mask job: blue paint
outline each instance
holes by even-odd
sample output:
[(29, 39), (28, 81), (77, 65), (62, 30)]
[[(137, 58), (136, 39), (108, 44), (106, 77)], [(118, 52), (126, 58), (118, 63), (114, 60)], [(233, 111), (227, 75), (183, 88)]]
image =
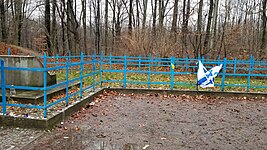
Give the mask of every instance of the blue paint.
[(44, 84), (43, 89), (44, 87), (43, 91), (44, 95), (43, 100), (44, 105), (43, 106), (44, 110), (43, 115), (44, 118), (47, 118), (47, 88), (46, 90), (47, 84), (47, 74), (46, 70), (47, 66), (47, 62), (46, 53), (44, 53), (43, 64), (44, 71), (43, 74), (44, 80)]
[(170, 65), (171, 63), (170, 67), (171, 75), (170, 86), (170, 90), (173, 90), (174, 86), (174, 71), (176, 71), (172, 68), (172, 64), (173, 66), (175, 62), (175, 58), (173, 57), (171, 57), (171, 60)]
[(102, 50), (100, 57), (100, 88), (102, 88), (102, 82), (103, 78), (102, 80), (103, 68), (103, 52)]
[(188, 71), (188, 69), (189, 61), (187, 60), (189, 60), (188, 55), (187, 53), (186, 56), (186, 71)]
[(6, 114), (6, 89), (5, 85), (6, 87), (5, 80), (4, 65), (4, 60), (1, 59), (0, 62), (1, 60), (1, 83), (2, 97), (2, 111), (5, 116)]
[(223, 65), (223, 72), (221, 84), (221, 91), (224, 91), (225, 84), (226, 70), (227, 60), (228, 59), (224, 58)]
[(148, 64), (149, 62), (148, 67), (148, 82), (147, 85), (149, 90), (151, 87), (151, 83), (150, 85), (151, 82), (151, 78), (150, 80), (151, 76), (151, 68), (152, 56), (153, 55), (149, 54), (149, 60)]
[(112, 70), (112, 53), (110, 51), (109, 62), (109, 69)]
[[(93, 67), (92, 71), (95, 72), (96, 68), (96, 51), (94, 51), (92, 63), (93, 63)], [(95, 75), (94, 75), (92, 80), (92, 84), (95, 85)], [(95, 86), (93, 86), (93, 91), (95, 91)]]
[[(196, 72), (189, 72), (190, 68), (196, 69), (198, 68), (197, 61), (202, 59), (199, 54), (197, 59), (187, 57), (183, 58), (177, 58), (173, 57), (169, 58), (157, 58), (153, 59), (151, 54), (147, 57), (137, 56), (112, 56), (111, 54), (108, 56), (103, 56), (103, 54), (97, 55), (95, 51), (93, 55), (85, 55), (82, 53), (78, 56), (72, 56), (68, 52), (69, 56), (46, 56), (46, 55), (39, 57), (44, 60), (44, 68), (27, 68), (5, 67), (1, 64), (1, 80), (5, 79), (2, 77), (4, 70), (13, 70), (36, 71), (43, 72), (44, 79), (46, 80), (47, 75), (47, 71), (56, 71), (60, 69), (66, 69), (66, 80), (55, 85), (47, 86), (45, 81), (44, 87), (13, 86), (12, 88), (24, 90), (41, 90), (44, 94), (44, 106), (20, 104), (5, 103), (4, 95), (1, 104), (3, 109), (5, 108), (4, 105), (25, 108), (35, 108), (44, 110), (44, 118), (46, 118), (47, 109), (63, 101), (65, 101), (68, 105), (68, 99), (76, 95), (81, 97), (84, 91), (91, 89), (95, 89), (96, 85), (101, 87), (102, 83), (121, 83), (125, 89), (128, 84), (140, 84), (147, 85), (150, 89), (152, 84), (159, 85), (170, 85), (170, 89), (173, 90), (175, 85), (179, 85), (192, 87), (196, 86), (196, 90), (198, 90), (198, 85), (192, 82), (179, 81), (175, 82), (175, 75), (187, 75), (192, 74), (196, 75)], [(267, 88), (267, 85), (251, 85), (253, 77), (260, 77), (267, 78), (267, 74), (262, 73), (258, 73), (258, 71), (267, 71), (267, 60), (259, 61), (254, 60), (253, 56), (251, 55), (249, 60), (237, 60), (239, 59), (230, 60), (224, 59), (222, 64), (224, 64), (222, 73), (218, 74), (222, 76), (222, 84), (215, 84), (215, 86), (220, 86), (223, 92), (225, 87), (238, 87), (247, 88), (248, 92), (252, 88)], [(47, 91), (63, 85), (66, 86), (66, 96), (51, 103), (47, 103)], [(248, 82), (244, 84), (225, 84), (225, 79), (228, 77), (244, 77), (248, 78)], [(127, 80), (127, 75), (131, 73), (143, 74), (148, 75), (147, 81), (143, 81)], [(123, 79), (119, 80), (110, 79), (109, 81), (102, 78), (102, 73), (108, 73), (123, 74)], [(69, 95), (68, 85), (76, 81), (80, 81), (80, 90), (79, 90)], [(165, 75), (170, 76), (170, 81), (151, 81), (151, 74), (160, 75)], [(208, 67), (220, 64), (222, 60), (219, 59), (215, 60), (205, 60), (205, 63)], [(79, 77), (69, 79), (69, 69), (79, 71)], [(92, 84), (83, 88), (83, 84), (82, 81), (87, 78), (92, 78)], [(187, 71), (177, 72), (169, 65), (174, 64), (180, 69), (184, 69)], [(112, 68), (112, 64), (119, 64), (124, 66), (123, 69)], [(7, 88), (11, 88), (11, 85), (6, 85), (2, 82), (2, 93)], [(135, 70), (127, 70), (127, 66), (136, 67)], [(75, 58), (76, 59), (81, 59), (77, 63), (70, 60)], [(100, 77), (100, 81), (95, 81), (98, 74)], [(247, 70), (247, 73), (238, 73), (240, 69), (243, 72)], [(65, 59), (67, 62), (60, 62), (60, 59)], [(156, 66), (162, 68), (161, 70), (157, 70)], [(85, 70), (91, 71), (88, 73), (84, 73)], [(104, 68), (105, 64), (110, 67)], [(85, 67), (85, 65), (91, 66), (93, 67)], [(230, 71), (227, 74), (226, 69)], [(250, 66), (247, 68), (242, 66)], [(171, 68), (169, 72), (167, 68)], [(76, 67), (76, 70), (71, 68)], [(2, 112), (7, 111), (2, 109)]]
[(84, 55), (81, 51), (80, 62), (80, 98), (82, 98), (83, 92), (82, 90), (83, 86), (83, 76), (84, 62)]
[(69, 93), (69, 90), (68, 92), (69, 88), (69, 69), (70, 69), (69, 65), (69, 61), (70, 57), (69, 56), (66, 60), (66, 65), (65, 63), (66, 68), (65, 73), (66, 71), (66, 77), (65, 75), (66, 79), (66, 86), (65, 101), (67, 107), (68, 105), (68, 101), (69, 95), (68, 97)]
[(11, 55), (11, 51), (9, 47), (8, 50), (8, 55)]
[(124, 77), (123, 80), (123, 88), (126, 88), (127, 82), (126, 84), (127, 80), (127, 73), (126, 75), (127, 71), (127, 57), (125, 53), (124, 58), (124, 64), (123, 77)]

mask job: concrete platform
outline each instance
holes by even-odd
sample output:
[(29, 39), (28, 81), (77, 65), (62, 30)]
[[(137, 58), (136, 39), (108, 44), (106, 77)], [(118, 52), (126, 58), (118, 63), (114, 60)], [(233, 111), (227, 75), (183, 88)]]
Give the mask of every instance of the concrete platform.
[(68, 117), (79, 110), (80, 110), (81, 107), (85, 106), (85, 104), (92, 101), (94, 97), (95, 97), (103, 93), (104, 89), (101, 89), (92, 94), (85, 97), (77, 103), (71, 106), (67, 107), (61, 112), (57, 114), (52, 117), (44, 119), (34, 119), (22, 117), (5, 116), (1, 115), (0, 116), (0, 126), (4, 126), (4, 127), (8, 126), (9, 127), (11, 126), (16, 127), (27, 128), (46, 129), (50, 129), (54, 127), (62, 121), (63, 121)]

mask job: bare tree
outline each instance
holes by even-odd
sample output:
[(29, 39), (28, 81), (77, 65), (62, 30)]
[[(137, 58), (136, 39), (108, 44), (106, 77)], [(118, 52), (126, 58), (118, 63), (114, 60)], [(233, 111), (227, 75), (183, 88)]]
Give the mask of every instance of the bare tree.
[(177, 25), (178, 11), (178, 1), (180, 0), (175, 0), (174, 4), (173, 15), (172, 24), (171, 29), (171, 31), (173, 34), (176, 42), (176, 35), (177, 29)]
[(215, 44), (214, 44), (216, 40), (217, 26), (218, 12), (218, 8), (219, 0), (215, 0), (214, 5), (213, 14), (212, 21), (211, 34), (210, 45), (210, 49), (213, 50), (215, 46)]
[(4, 0), (1, 0), (0, 3), (0, 14), (1, 26), (1, 30), (2, 40), (3, 42), (7, 42), (7, 34), (6, 30), (7, 32), (6, 24), (6, 20), (5, 5)]
[(261, 58), (267, 57), (265, 56), (266, 50), (266, 43), (267, 45), (266, 36), (266, 23), (267, 19), (266, 14), (266, 6), (267, 0), (263, 0), (262, 3), (262, 35), (261, 42), (260, 51), (259, 53)]
[(142, 26), (142, 31), (144, 31), (146, 24), (147, 12), (147, 8), (148, 0), (143, 0), (143, 13)]
[(213, 11), (213, 0), (210, 0), (210, 4), (208, 5), (210, 5), (209, 10), (208, 19), (207, 23), (206, 34), (204, 42), (204, 48), (202, 53), (200, 54), (203, 55), (204, 55), (209, 52), (208, 46), (210, 38), (210, 30), (212, 17)]
[(197, 58), (198, 54), (201, 50), (201, 45), (202, 29), (202, 23), (203, 19), (202, 15), (203, 16), (202, 12), (203, 8), (203, 0), (200, 0), (198, 10), (198, 15), (197, 24), (197, 28), (196, 45), (194, 51), (194, 57)]
[(82, 9), (83, 17), (82, 15), (83, 29), (83, 52), (87, 54), (88, 53), (87, 50), (87, 33), (86, 29), (87, 31), (86, 16), (86, 0), (82, 0), (81, 2), (82, 4)]
[(131, 37), (132, 31), (132, 23), (133, 9), (133, 0), (128, 0), (130, 1), (129, 4), (129, 14), (128, 12), (129, 17), (128, 20), (129, 18), (128, 28), (128, 32)]
[(104, 40), (105, 54), (107, 53), (108, 41), (108, 12), (109, 14), (108, 9), (108, 0), (105, 0), (105, 26), (104, 33), (105, 33), (104, 37), (105, 35)]

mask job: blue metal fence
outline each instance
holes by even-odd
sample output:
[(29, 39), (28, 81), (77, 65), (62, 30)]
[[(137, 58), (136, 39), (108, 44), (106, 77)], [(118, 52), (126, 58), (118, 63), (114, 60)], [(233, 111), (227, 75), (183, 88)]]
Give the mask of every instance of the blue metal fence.
[[(0, 103), (2, 107), (2, 113), (6, 115), (6, 107), (9, 106), (27, 108), (43, 109), (43, 117), (47, 118), (47, 109), (64, 101), (67, 106), (71, 97), (77, 96), (81, 98), (83, 97), (83, 92), (89, 89), (95, 90), (96, 85), (97, 86), (101, 87), (103, 83), (121, 83), (124, 89), (130, 84), (142, 84), (147, 85), (147, 88), (151, 88), (151, 85), (168, 85), (170, 90), (175, 89), (177, 85), (185, 85), (194, 87), (198, 90), (197, 80), (193, 81), (175, 81), (176, 76), (184, 76), (192, 74), (196, 74), (198, 66), (197, 61), (201, 60), (208, 69), (216, 65), (223, 64), (223, 68), (219, 75), (222, 83), (214, 85), (220, 87), (220, 91), (224, 91), (226, 87), (245, 87), (248, 91), (252, 88), (256, 89), (261, 88), (266, 89), (267, 85), (251, 85), (252, 80), (257, 77), (263, 78), (265, 82), (267, 75), (267, 61), (256, 61), (251, 55), (250, 60), (240, 60), (236, 59), (232, 60), (222, 59), (213, 60), (205, 59), (204, 57), (196, 59), (185, 57), (187, 58), (177, 58), (173, 57), (167, 58), (159, 58), (157, 55), (154, 59), (150, 54), (148, 57), (138, 56), (113, 56), (111, 53), (107, 56), (94, 54), (92, 55), (85, 55), (82, 53), (78, 56), (71, 56), (69, 52), (68, 56), (60, 56), (58, 55), (50, 57), (45, 54), (40, 58), (43, 64), (43, 68), (26, 68), (4, 67), (4, 61), (1, 59), (1, 72), (2, 102)], [(5, 84), (4, 71), (7, 70), (13, 70), (36, 71), (43, 72), (44, 80), (44, 87), (13, 86)], [(43, 91), (44, 96), (43, 101), (43, 105), (25, 104), (17, 104), (6, 101), (6, 93), (5, 89), (9, 89), (12, 88), (26, 90), (38, 90)], [(49, 86), (47, 84), (46, 77), (48, 71), (59, 72), (65, 72), (65, 81)], [(47, 96), (47, 91), (63, 85), (66, 87), (65, 96), (50, 103)], [(225, 84), (227, 77), (238, 77), (247, 78), (247, 84)], [(148, 77), (146, 81), (129, 80), (126, 76), (131, 74), (144, 74)], [(79, 80), (79, 90), (73, 93), (69, 93), (69, 84)], [(162, 75), (170, 77), (168, 81), (153, 81), (153, 75)], [(107, 73), (112, 73), (118, 76), (124, 76), (120, 79), (103, 79), (103, 76)], [(72, 70), (79, 72), (77, 77), (70, 77)], [(84, 85), (84, 80), (90, 78), (91, 84), (89, 85)], [(175, 64), (175, 68), (171, 68), (171, 64)]]

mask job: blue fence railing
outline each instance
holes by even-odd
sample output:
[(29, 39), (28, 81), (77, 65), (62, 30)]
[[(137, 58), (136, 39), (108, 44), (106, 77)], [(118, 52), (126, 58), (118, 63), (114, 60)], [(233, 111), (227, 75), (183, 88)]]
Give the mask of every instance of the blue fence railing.
[[(251, 88), (258, 89), (267, 89), (267, 82), (260, 85), (250, 84), (257, 78), (263, 78), (262, 81), (266, 81), (267, 75), (267, 61), (255, 61), (252, 55), (249, 60), (243, 60), (233, 59), (235, 60), (219, 59), (215, 60), (205, 59), (204, 57), (196, 59), (185, 57), (187, 58), (177, 58), (173, 57), (167, 58), (152, 57), (151, 55), (145, 57), (143, 56), (113, 56), (112, 54), (105, 56), (101, 54), (86, 55), (72, 56), (71, 57), (70, 52), (68, 56), (60, 56), (58, 55), (50, 57), (45, 55), (39, 58), (43, 65), (43, 68), (26, 68), (6, 67), (3, 60), (1, 60), (1, 78), (2, 100), (0, 104), (2, 107), (2, 113), (5, 115), (7, 111), (6, 109), (8, 106), (26, 108), (34, 108), (43, 110), (43, 117), (47, 118), (47, 109), (56, 105), (61, 102), (65, 102), (67, 106), (69, 103), (69, 99), (74, 97), (74, 96), (82, 98), (86, 90), (95, 90), (96, 86), (102, 87), (102, 83), (119, 83), (125, 88), (130, 84), (142, 84), (147, 85), (147, 88), (151, 88), (151, 85), (168, 85), (170, 90), (177, 88), (177, 85), (184, 86), (190, 86), (195, 87), (198, 91), (197, 79), (189, 81), (175, 80), (177, 76), (185, 76), (195, 74), (197, 73), (198, 64), (198, 60), (201, 60), (205, 67), (208, 69), (216, 65), (223, 64), (223, 68), (218, 76), (221, 78), (220, 84), (215, 84), (222, 91), (224, 91), (226, 87), (244, 87), (248, 92)], [(34, 71), (43, 72), (44, 82), (44, 87), (14, 86), (5, 84), (5, 70), (13, 70)], [(25, 90), (37, 90), (42, 91), (44, 96), (42, 104), (29, 104), (13, 103), (6, 100), (6, 90), (11, 88)], [(58, 87), (61, 86), (66, 86), (65, 96), (51, 102), (47, 97), (47, 91)], [(54, 85), (47, 85), (47, 72), (63, 73), (65, 76), (62, 82), (60, 82)], [(247, 82), (245, 83), (237, 83), (235, 84), (226, 82), (228, 77), (246, 78)], [(128, 78), (129, 74), (145, 74), (146, 78), (146, 81), (133, 80)], [(79, 88), (70, 94), (69, 85), (75, 82), (79, 82)], [(168, 80), (153, 81), (155, 75), (160, 75), (167, 76)], [(121, 77), (120, 79), (114, 78), (102, 78), (109, 73)], [(175, 68), (171, 68), (171, 64), (174, 64)]]

